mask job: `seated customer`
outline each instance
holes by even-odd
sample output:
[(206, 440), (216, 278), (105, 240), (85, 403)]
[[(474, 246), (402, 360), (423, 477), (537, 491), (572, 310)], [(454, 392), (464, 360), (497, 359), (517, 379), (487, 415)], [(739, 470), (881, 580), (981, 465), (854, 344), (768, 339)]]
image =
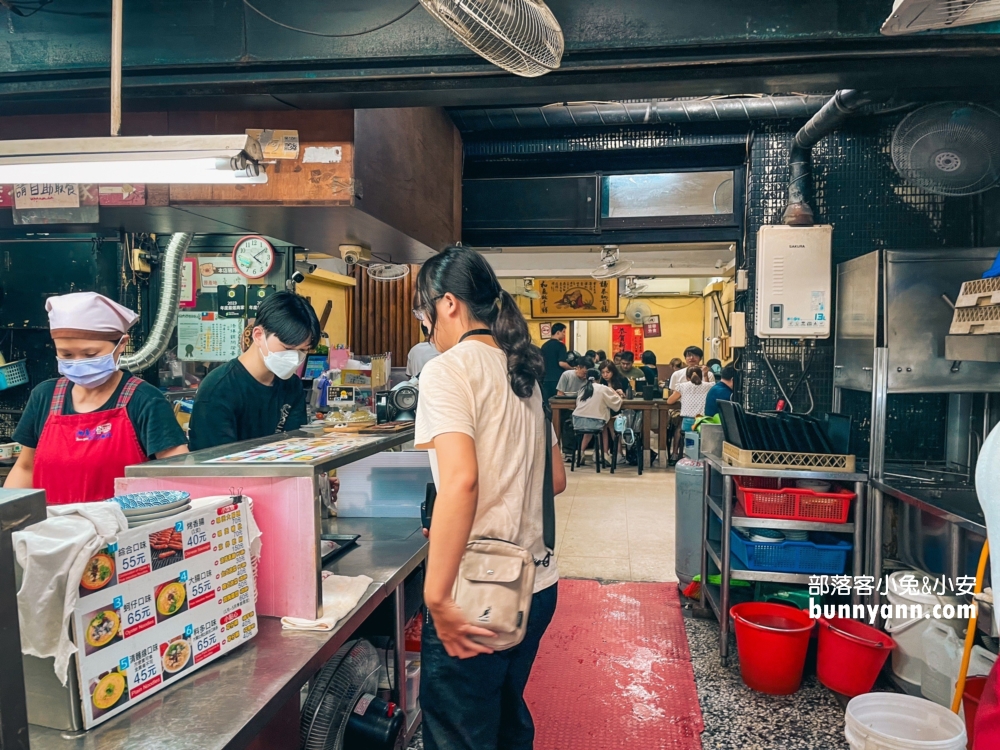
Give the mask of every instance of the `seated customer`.
[(704, 415), (707, 417), (713, 417), (717, 415), (719, 411), (717, 401), (731, 401), (733, 393), (733, 383), (736, 371), (732, 364), (722, 367), (719, 379), (706, 396)]
[(252, 333), (252, 344), (243, 354), (209, 373), (202, 382), (197, 392), (190, 424), (189, 442), (193, 451), (298, 429), (307, 422), (306, 400), (302, 382), (295, 374), (309, 350), (319, 342), (320, 324), (312, 307), (306, 299), (291, 292), (282, 291), (267, 297), (260, 306)]
[(702, 380), (706, 379), (710, 382), (714, 382), (715, 378), (713, 373), (706, 367), (702, 366), (703, 351), (700, 347), (694, 346), (689, 346), (684, 350), (684, 355), (686, 366), (680, 369), (675, 371), (670, 380), (669, 387), (671, 391), (676, 390), (679, 383), (687, 381), (690, 368), (698, 367), (702, 372)]
[(720, 360), (716, 358), (711, 358), (704, 365), (713, 376), (717, 381), (722, 369), (722, 364)]
[(650, 350), (645, 350), (641, 356), (642, 365), (639, 369), (643, 374), (646, 384), (657, 386), (659, 385), (659, 379), (657, 367), (656, 356), (654, 352)]
[(576, 360), (574, 369), (565, 371), (560, 378), (557, 385), (557, 396), (565, 396), (569, 395), (574, 396), (587, 384), (587, 372), (594, 367), (593, 361), (586, 357), (580, 357)]
[(622, 351), (621, 358), (622, 364), (620, 369), (622, 376), (632, 382), (639, 380), (644, 379), (645, 375), (641, 370), (634, 365), (635, 357), (634, 353), (630, 351)]
[(583, 435), (581, 446), (581, 455), (585, 452), (592, 436), (591, 433), (604, 429), (611, 417), (611, 412), (620, 408), (622, 401), (621, 393), (599, 382), (600, 376), (598, 371), (592, 369), (587, 372), (587, 383), (577, 395), (577, 405), (573, 412), (573, 426), (575, 431), (588, 433)]

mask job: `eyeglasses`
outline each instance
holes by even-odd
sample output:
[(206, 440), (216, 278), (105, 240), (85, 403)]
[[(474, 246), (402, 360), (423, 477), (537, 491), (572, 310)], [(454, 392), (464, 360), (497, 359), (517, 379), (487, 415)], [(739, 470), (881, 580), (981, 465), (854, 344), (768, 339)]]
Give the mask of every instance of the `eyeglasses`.
[[(428, 320), (426, 308), (413, 308), (411, 311), (414, 317), (420, 322), (424, 322)], [(438, 295), (430, 300), (427, 304), (428, 307), (433, 304), (440, 299), (445, 295)]]

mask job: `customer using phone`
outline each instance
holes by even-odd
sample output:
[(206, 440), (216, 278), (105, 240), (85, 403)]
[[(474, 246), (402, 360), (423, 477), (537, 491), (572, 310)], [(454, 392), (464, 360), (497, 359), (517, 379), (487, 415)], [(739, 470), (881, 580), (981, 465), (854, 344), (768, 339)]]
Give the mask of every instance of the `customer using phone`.
[[(575, 432), (584, 432), (581, 443), (581, 465), (583, 465), (582, 455), (586, 450), (594, 432), (603, 430), (610, 420), (612, 411), (620, 409), (623, 399), (621, 393), (600, 382), (600, 372), (591, 368), (587, 374), (587, 384), (577, 393), (577, 405), (573, 412), (573, 427)], [(610, 456), (606, 460), (610, 463)]]
[[(557, 494), (565, 488), (566, 476), (552, 430), (547, 430), (539, 384), (545, 372), (542, 354), (532, 343), (524, 317), (482, 256), (469, 248), (451, 247), (425, 262), (417, 277), (413, 312), (428, 328), (441, 355), (427, 363), (421, 373), (415, 444), (428, 450), (437, 493), (429, 536), (430, 543), (424, 592), (427, 613), (422, 634), (421, 698), (424, 746), (429, 750), (477, 750), (484, 748), (531, 750), (535, 727), (522, 695), (541, 639), (554, 613), (557, 596), (558, 569), (543, 541), (542, 496), (547, 451), (551, 454), (553, 488)], [(493, 632), (470, 621), (481, 614), (464, 612), (453, 599), (453, 588), (468, 541), (487, 538), (506, 540), (529, 550), (537, 565), (526, 635), (518, 645), (499, 652), (490, 647)]]

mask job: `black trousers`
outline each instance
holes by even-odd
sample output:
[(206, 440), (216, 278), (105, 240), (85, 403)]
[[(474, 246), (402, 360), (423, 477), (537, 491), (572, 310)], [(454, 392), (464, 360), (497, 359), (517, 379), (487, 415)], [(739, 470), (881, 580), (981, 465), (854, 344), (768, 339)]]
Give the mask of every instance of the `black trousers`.
[(535, 725), (522, 696), (542, 637), (554, 614), (557, 598), (557, 584), (533, 595), (525, 640), (514, 648), (464, 659), (449, 657), (438, 637), (431, 617), (426, 615), (422, 633), (420, 701), (423, 714), (423, 741), (426, 750), (532, 750)]

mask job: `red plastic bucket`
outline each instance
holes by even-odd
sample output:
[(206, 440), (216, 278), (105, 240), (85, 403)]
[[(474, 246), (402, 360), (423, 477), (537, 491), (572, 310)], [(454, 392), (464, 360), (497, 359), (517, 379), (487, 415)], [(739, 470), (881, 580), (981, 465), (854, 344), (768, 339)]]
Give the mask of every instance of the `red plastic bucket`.
[(867, 624), (844, 618), (820, 618), (817, 657), (817, 675), (820, 682), (829, 689), (852, 698), (871, 691), (879, 673), (895, 644), (892, 637)]
[(807, 613), (787, 605), (763, 602), (745, 602), (730, 607), (730, 613), (735, 622), (735, 631), (742, 679), (747, 686), (759, 692), (777, 695), (786, 695), (796, 692), (800, 685), (812, 628), (816, 624)]
[(971, 750), (974, 746), (974, 727), (976, 715), (981, 697), (988, 679), (988, 677), (967, 677), (963, 694), (964, 715), (967, 733), (967, 747)]

